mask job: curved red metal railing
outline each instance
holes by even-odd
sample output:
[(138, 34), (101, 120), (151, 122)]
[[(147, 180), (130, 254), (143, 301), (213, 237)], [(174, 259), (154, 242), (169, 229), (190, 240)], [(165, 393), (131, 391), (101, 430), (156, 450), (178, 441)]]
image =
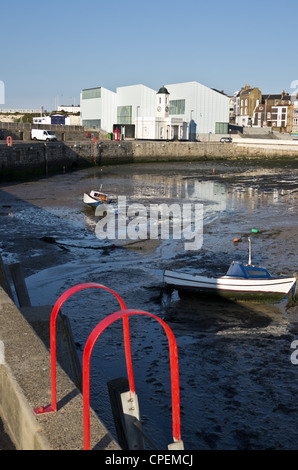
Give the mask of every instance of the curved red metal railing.
[[(51, 313), (50, 326), (50, 338), (51, 360), (51, 397), (52, 401), (50, 406), (44, 407), (42, 406), (34, 410), (36, 414), (55, 411), (57, 410), (57, 398), (56, 375), (56, 320), (61, 307), (68, 298), (75, 293), (83, 289), (90, 288), (99, 288), (104, 289), (112, 293), (117, 299), (122, 310), (127, 309), (124, 302), (119, 295), (109, 288), (103, 285), (95, 283), (83, 283), (72, 287), (63, 293), (56, 302)], [(123, 324), (124, 338), (126, 362), (127, 366), (127, 371), (129, 379), (129, 387), (132, 392), (135, 392), (135, 388), (133, 374), (131, 355), (129, 335), (129, 326), (128, 317), (124, 316), (123, 319)]]
[[(137, 314), (150, 316), (158, 321), (163, 327), (166, 333), (168, 339), (169, 345), (170, 364), (171, 372), (172, 402), (172, 417), (173, 439), (177, 442), (181, 440), (180, 425), (180, 405), (179, 382), (178, 355), (176, 341), (174, 336), (171, 330), (165, 322), (159, 318), (147, 312), (140, 310), (131, 310), (118, 311), (106, 317), (94, 328), (86, 342), (83, 354), (83, 422), (84, 444), (84, 450), (90, 450), (90, 361), (92, 350), (100, 334), (110, 325), (115, 321), (121, 318), (128, 318), (128, 316)], [(130, 342), (129, 336), (126, 336), (125, 341)], [(126, 343), (124, 347), (128, 347)]]

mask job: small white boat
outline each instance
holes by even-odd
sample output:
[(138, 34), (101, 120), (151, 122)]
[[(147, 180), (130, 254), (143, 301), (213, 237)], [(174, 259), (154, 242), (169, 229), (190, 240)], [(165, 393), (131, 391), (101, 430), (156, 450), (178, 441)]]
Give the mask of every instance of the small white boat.
[(167, 270), (164, 271), (163, 282), (165, 290), (178, 290), (180, 296), (187, 293), (206, 294), (210, 294), (214, 296), (221, 296), (233, 299), (252, 300), (267, 300), (278, 301), (285, 297), (292, 289), (296, 281), (296, 277), (272, 277), (267, 269), (250, 264), (244, 264), (233, 261), (225, 275), (215, 278)]
[(109, 195), (100, 191), (94, 190), (93, 190), (89, 192), (91, 193), (84, 193), (83, 200), (84, 203), (92, 207), (96, 207), (101, 204), (114, 202), (114, 199), (109, 198)]

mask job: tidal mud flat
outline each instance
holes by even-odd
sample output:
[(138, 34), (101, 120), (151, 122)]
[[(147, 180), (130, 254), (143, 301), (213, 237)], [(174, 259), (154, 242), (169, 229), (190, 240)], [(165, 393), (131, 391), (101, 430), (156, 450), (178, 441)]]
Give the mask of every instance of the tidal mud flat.
[[(291, 362), (292, 344), (298, 337), (298, 307), (287, 308), (285, 301), (277, 305), (237, 302), (208, 302), (204, 299), (160, 296), (162, 273), (165, 268), (177, 269), (217, 276), (223, 274), (233, 259), (247, 261), (248, 247), (244, 237), (250, 233), (252, 241), (252, 262), (266, 266), (272, 274), (297, 274), (298, 197), (297, 168), (295, 162), (274, 166), (268, 163), (209, 163), (146, 164), (96, 168), (58, 175), (46, 179), (0, 186), (1, 252), (4, 263), (21, 262), (33, 305), (53, 304), (67, 288), (82, 282), (100, 282), (115, 290), (125, 301), (128, 308), (139, 308), (159, 316), (170, 325), (177, 341), (180, 373), (181, 429), (185, 449), (297, 449), (296, 425), (298, 417), (297, 394), (298, 366)], [(128, 201), (145, 205), (155, 202), (201, 203), (204, 207), (203, 244), (199, 250), (186, 251), (183, 240), (145, 240), (138, 242), (127, 241), (126, 247), (114, 240), (97, 240), (94, 231), (97, 221), (92, 210), (82, 205), (83, 192), (99, 188), (101, 183), (105, 191), (126, 196)], [(144, 430), (159, 449), (165, 449), (171, 441), (171, 399), (167, 340), (156, 323), (140, 317), (131, 322), (133, 365)], [(113, 423), (106, 385), (109, 380), (126, 375), (121, 325), (116, 325), (97, 342), (92, 369), (92, 405), (112, 433)], [(117, 303), (107, 294), (91, 291), (87, 293), (79, 293), (63, 307), (71, 322), (80, 357), (88, 335), (103, 317), (118, 309)], [(237, 246), (232, 242), (235, 237), (244, 239)], [(251, 234), (251, 228), (258, 228), (258, 233)]]

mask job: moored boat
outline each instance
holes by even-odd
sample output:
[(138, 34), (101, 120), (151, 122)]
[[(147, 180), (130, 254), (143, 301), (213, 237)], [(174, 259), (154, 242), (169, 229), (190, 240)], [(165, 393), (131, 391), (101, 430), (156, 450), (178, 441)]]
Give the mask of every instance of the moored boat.
[(104, 193), (100, 191), (94, 190), (93, 190), (89, 192), (91, 193), (84, 193), (83, 200), (84, 203), (92, 207), (96, 207), (101, 204), (114, 202), (114, 199), (111, 199), (107, 193)]
[(164, 270), (163, 281), (163, 285), (166, 290), (178, 290), (180, 296), (187, 293), (204, 294), (210, 294), (214, 297), (219, 296), (235, 299), (250, 300), (278, 301), (284, 298), (293, 288), (296, 282), (296, 277), (273, 277), (265, 268), (251, 264), (251, 249), (250, 238), (248, 238), (249, 242), (249, 260), (248, 264), (243, 264), (239, 262), (233, 261), (225, 275), (216, 278), (192, 274), (168, 270)]
[(250, 299), (263, 300), (270, 299), (278, 301), (285, 297), (293, 287), (296, 281), (296, 277), (272, 277), (266, 269), (252, 265), (247, 265), (235, 262), (232, 262), (229, 269), (225, 275), (217, 278), (195, 275), (167, 270), (164, 271), (163, 283), (166, 288), (178, 290), (180, 294), (190, 292), (198, 294), (211, 294), (215, 296), (220, 296), (245, 300)]

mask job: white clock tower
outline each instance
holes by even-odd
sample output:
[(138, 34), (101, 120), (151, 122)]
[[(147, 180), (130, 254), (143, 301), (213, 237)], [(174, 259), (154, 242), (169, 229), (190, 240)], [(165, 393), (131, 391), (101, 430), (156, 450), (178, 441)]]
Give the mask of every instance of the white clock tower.
[(157, 93), (156, 115), (156, 117), (161, 118), (168, 118), (169, 116), (169, 93), (167, 89), (163, 86), (164, 87), (161, 87)]

